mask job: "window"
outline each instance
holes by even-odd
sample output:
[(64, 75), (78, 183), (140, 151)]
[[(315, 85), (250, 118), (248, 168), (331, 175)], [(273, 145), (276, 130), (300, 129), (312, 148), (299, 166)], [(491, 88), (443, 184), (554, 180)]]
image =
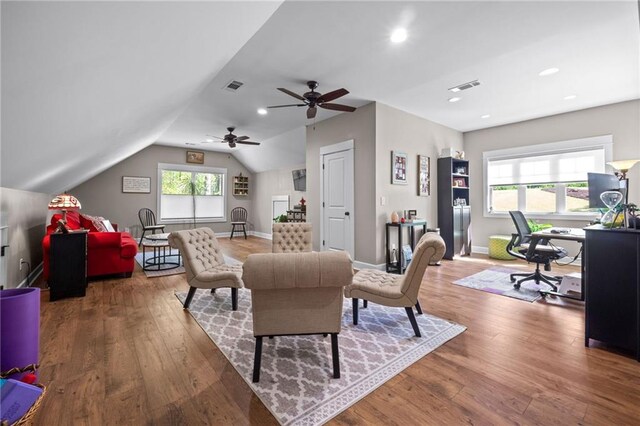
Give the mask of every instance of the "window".
[(158, 202), (159, 220), (163, 222), (173, 222), (194, 221), (194, 215), (197, 222), (215, 222), (226, 221), (226, 169), (192, 166), (165, 164), (158, 164)]
[(484, 161), (486, 214), (503, 214), (511, 210), (520, 210), (528, 214), (582, 215), (589, 212), (587, 176), (588, 172), (604, 172), (605, 164), (611, 157), (611, 136), (596, 137), (555, 143), (514, 148), (484, 153)]

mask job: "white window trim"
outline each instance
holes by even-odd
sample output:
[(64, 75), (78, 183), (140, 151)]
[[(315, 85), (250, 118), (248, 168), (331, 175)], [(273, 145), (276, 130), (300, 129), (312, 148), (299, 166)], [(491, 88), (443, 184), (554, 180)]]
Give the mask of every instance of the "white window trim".
[[(493, 212), (489, 211), (490, 199), (489, 189), (487, 184), (488, 180), (488, 164), (489, 160), (497, 160), (518, 157), (526, 157), (532, 155), (538, 155), (551, 154), (565, 151), (569, 151), (577, 148), (581, 151), (596, 148), (603, 148), (605, 155), (605, 163), (612, 161), (613, 141), (612, 135), (603, 135), (599, 136), (541, 144), (531, 145), (483, 152), (483, 216), (491, 218), (509, 218), (508, 212)], [(592, 219), (600, 215), (595, 212), (593, 213), (585, 212), (565, 213), (527, 213), (527, 218), (538, 219), (577, 220), (582, 221)], [(519, 204), (518, 209), (524, 212), (524, 198), (519, 195)], [(605, 165), (609, 170), (611, 166)]]
[(196, 166), (180, 164), (162, 163), (158, 163), (157, 172), (157, 213), (158, 223), (165, 224), (184, 224), (193, 223), (193, 219), (161, 219), (162, 215), (161, 208), (162, 184), (162, 170), (169, 170), (193, 172), (214, 173), (224, 174), (223, 191), (223, 216), (219, 218), (200, 218), (196, 219), (196, 223), (218, 223), (227, 222), (228, 191), (228, 178), (227, 169), (223, 168), (203, 166)]

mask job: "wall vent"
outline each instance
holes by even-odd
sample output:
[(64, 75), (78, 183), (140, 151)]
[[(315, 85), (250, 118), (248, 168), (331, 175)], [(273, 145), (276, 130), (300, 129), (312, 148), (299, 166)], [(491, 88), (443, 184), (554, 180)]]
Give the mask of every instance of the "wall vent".
[(233, 92), (237, 91), (244, 83), (235, 80), (231, 80), (228, 84), (225, 85), (224, 90), (230, 91)]
[(477, 80), (472, 80), (474, 81), (467, 82), (454, 87), (448, 89), (449, 91), (454, 92), (458, 92), (469, 89), (477, 86), (481, 83)]

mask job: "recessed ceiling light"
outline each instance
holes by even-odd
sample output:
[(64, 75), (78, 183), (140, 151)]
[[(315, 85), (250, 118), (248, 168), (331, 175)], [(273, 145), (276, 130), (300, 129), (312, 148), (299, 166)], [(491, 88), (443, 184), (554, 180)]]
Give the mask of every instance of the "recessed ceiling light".
[(559, 69), (554, 67), (555, 68), (549, 68), (544, 70), (539, 73), (539, 76), (548, 76), (556, 73), (559, 72)]
[(457, 102), (462, 99), (459, 97), (451, 97), (453, 98), (449, 98), (448, 101), (452, 103)]
[(574, 94), (571, 95), (566, 96), (562, 99), (567, 100), (571, 100), (576, 98), (578, 96)]
[(260, 115), (266, 115), (268, 113), (267, 109), (263, 108), (258, 108), (257, 113)]
[(390, 37), (390, 40), (394, 43), (399, 43), (404, 42), (407, 38), (407, 33), (406, 29), (402, 28), (396, 28), (392, 33)]
[(486, 114), (481, 116), (482, 119), (486, 119), (491, 117), (490, 114)]
[(214, 140), (209, 138), (210, 139), (206, 139), (206, 142), (211, 142), (209, 143), (214, 142)]

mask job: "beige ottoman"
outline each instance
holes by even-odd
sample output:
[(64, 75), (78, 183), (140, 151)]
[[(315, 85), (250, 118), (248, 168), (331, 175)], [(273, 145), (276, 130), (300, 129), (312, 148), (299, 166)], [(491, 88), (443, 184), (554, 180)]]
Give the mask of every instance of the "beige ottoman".
[(490, 258), (502, 260), (515, 260), (516, 258), (510, 255), (507, 251), (507, 246), (511, 239), (511, 236), (499, 235), (494, 235), (489, 237), (489, 245), (488, 252)]

